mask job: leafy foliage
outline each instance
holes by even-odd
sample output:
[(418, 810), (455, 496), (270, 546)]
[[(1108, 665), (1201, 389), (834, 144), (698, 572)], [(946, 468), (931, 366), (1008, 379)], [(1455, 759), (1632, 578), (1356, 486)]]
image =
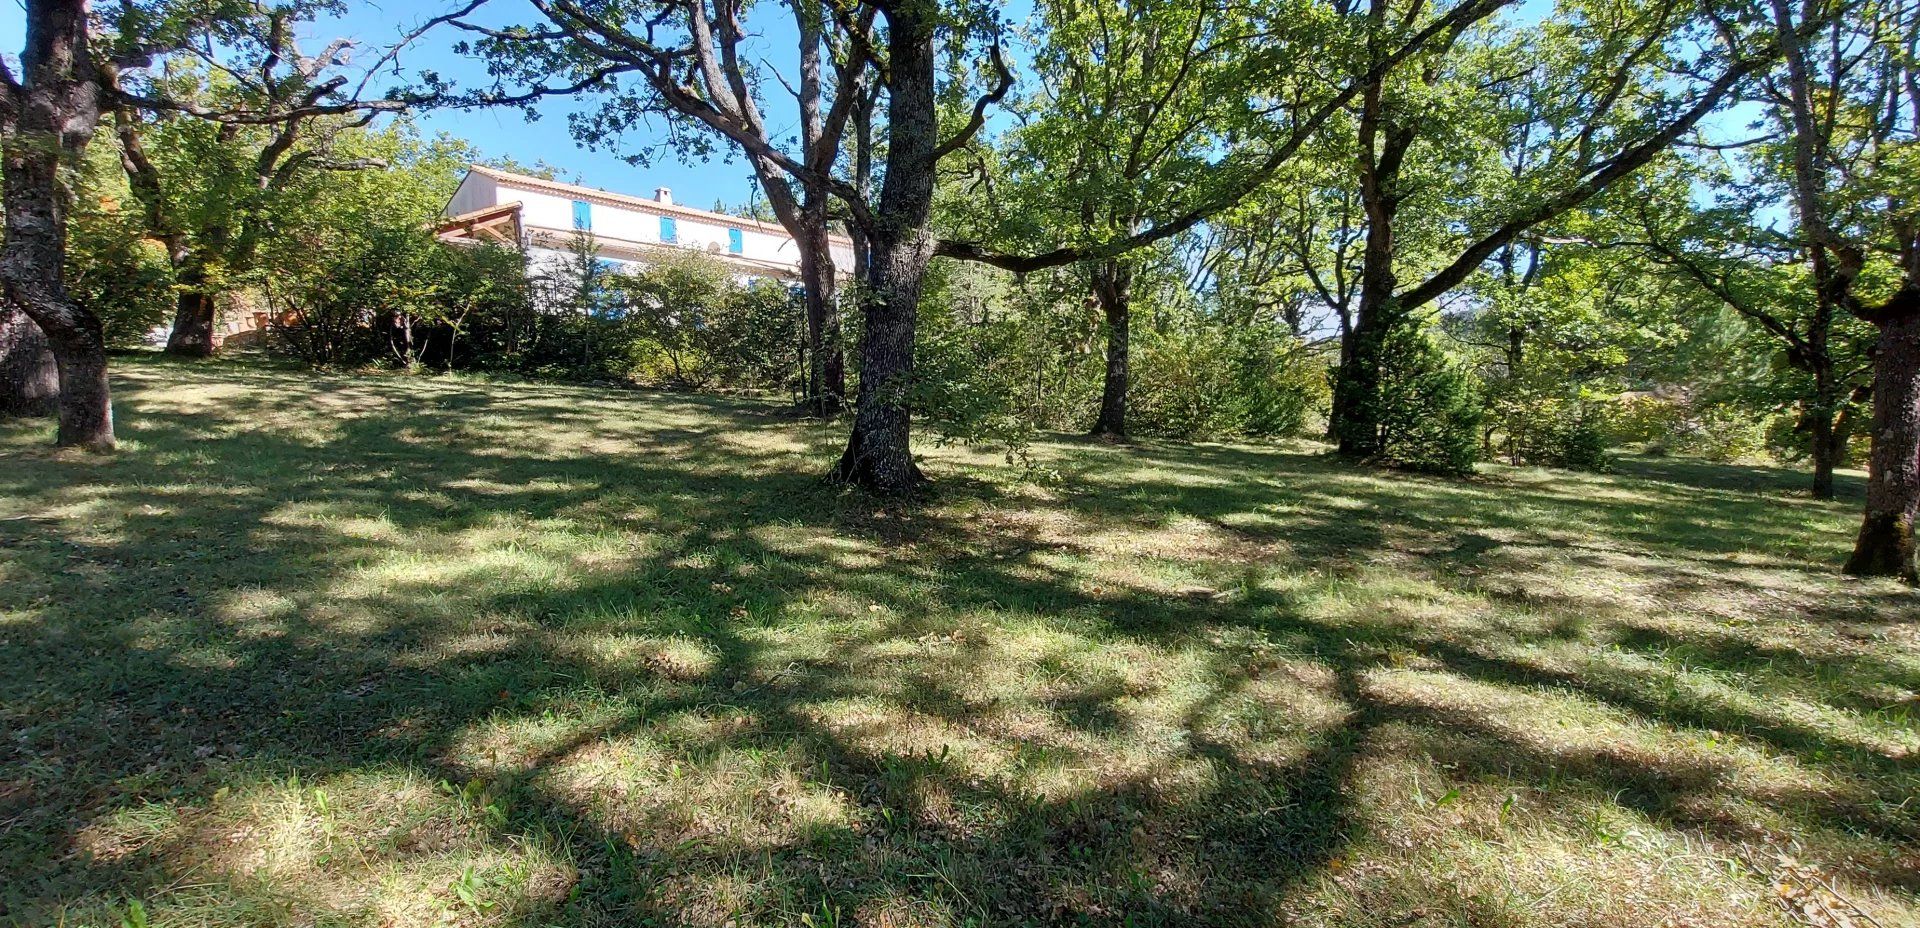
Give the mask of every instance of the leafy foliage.
[(146, 236), (139, 218), (126, 209), (123, 184), (114, 184), (118, 178), (99, 170), (89, 171), (72, 215), (66, 263), (67, 285), (74, 298), (101, 319), (108, 344), (126, 346), (142, 343), (156, 327), (169, 323), (173, 309), (173, 272), (164, 248)]
[(1479, 390), (1470, 373), (1447, 355), (1425, 329), (1397, 325), (1384, 336), (1378, 356), (1380, 361), (1377, 422), (1380, 463), (1421, 472), (1456, 475), (1471, 473), (1480, 451), (1479, 425), (1483, 414)]
[(1148, 433), (1188, 439), (1279, 438), (1305, 434), (1322, 414), (1328, 397), (1325, 365), (1288, 332), (1269, 329), (1230, 330), (1208, 320), (1185, 316), (1148, 330), (1139, 340), (1136, 368), (1140, 382), (1134, 420)]
[(644, 383), (683, 387), (723, 386), (730, 389), (762, 390), (790, 387), (798, 370), (800, 337), (797, 295), (787, 286), (765, 279), (742, 283), (732, 269), (713, 258), (693, 250), (671, 251), (608, 278), (608, 287), (618, 304), (633, 365), (627, 376)]

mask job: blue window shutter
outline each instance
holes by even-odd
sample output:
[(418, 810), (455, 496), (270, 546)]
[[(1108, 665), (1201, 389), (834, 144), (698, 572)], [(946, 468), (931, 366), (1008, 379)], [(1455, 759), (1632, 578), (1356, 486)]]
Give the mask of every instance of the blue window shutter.
[(729, 252), (736, 254), (743, 253), (744, 249), (743, 233), (741, 229), (729, 229)]
[(573, 218), (573, 227), (577, 230), (591, 230), (591, 204), (585, 201), (576, 200), (572, 202)]
[(675, 218), (662, 216), (660, 220), (660, 240), (665, 243), (677, 243), (677, 238)]

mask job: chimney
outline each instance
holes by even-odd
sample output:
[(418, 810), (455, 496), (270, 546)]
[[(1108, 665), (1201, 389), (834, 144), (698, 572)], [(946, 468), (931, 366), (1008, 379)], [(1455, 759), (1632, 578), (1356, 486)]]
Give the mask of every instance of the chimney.
[(671, 189), (665, 186), (656, 188), (655, 195), (656, 201), (664, 205), (672, 205), (673, 202)]

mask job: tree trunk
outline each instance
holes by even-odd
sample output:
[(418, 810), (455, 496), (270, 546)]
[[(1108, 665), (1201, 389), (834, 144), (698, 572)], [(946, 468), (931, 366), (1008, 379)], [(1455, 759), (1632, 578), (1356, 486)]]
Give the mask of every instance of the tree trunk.
[[(1359, 299), (1352, 329), (1343, 341), (1341, 365), (1337, 374), (1329, 425), (1343, 456), (1371, 458), (1382, 450), (1380, 397), (1382, 356), (1388, 333), (1402, 322), (1396, 299), (1398, 282), (1394, 267), (1396, 247), (1395, 220), (1401, 199), (1397, 181), (1407, 153), (1416, 138), (1413, 127), (1388, 125), (1382, 85), (1376, 81), (1363, 93), (1358, 135), (1362, 155), (1359, 166), (1359, 193), (1367, 221)], [(1375, 2), (1376, 16), (1385, 4)]]
[[(806, 234), (798, 242), (805, 303), (809, 364), (805, 406), (808, 415), (827, 419), (837, 415), (843, 407), (846, 388), (844, 354), (842, 350), (837, 302), (837, 271), (833, 263), (825, 216), (809, 207)], [(824, 195), (817, 202), (824, 204)]]
[(1874, 358), (1874, 412), (1866, 507), (1856, 546), (1843, 571), (1856, 576), (1898, 576), (1910, 582), (1920, 582), (1920, 565), (1916, 565), (1915, 520), (1920, 517), (1920, 312), (1909, 312), (1878, 322), (1879, 338)]
[(911, 455), (909, 394), (912, 382), (915, 321), (924, 275), (932, 253), (932, 240), (924, 235), (904, 243), (876, 242), (871, 262), (872, 275), (861, 348), (861, 374), (852, 433), (837, 470), (838, 479), (881, 493), (905, 493), (925, 481)]
[(1826, 382), (1816, 373), (1815, 394), (1810, 404), (1803, 406), (1798, 429), (1806, 434), (1813, 467), (1811, 492), (1814, 499), (1827, 500), (1833, 499), (1835, 494), (1835, 471), (1843, 457), (1846, 439), (1837, 426), (1835, 388)]
[(840, 480), (880, 493), (897, 494), (910, 491), (925, 481), (913, 459), (910, 444), (910, 411), (916, 314), (934, 244), (930, 223), (939, 141), (934, 40), (937, 16), (930, 5), (909, 3), (888, 6), (888, 141), (886, 171), (871, 231), (868, 288), (860, 352), (860, 379), (853, 428), (836, 473)]
[(59, 391), (57, 445), (107, 451), (115, 447), (103, 330), (98, 318), (70, 298), (64, 287), (61, 259), (64, 249), (64, 221), (57, 235), (45, 232), (51, 227), (44, 205), (30, 202), (32, 184), (22, 164), (36, 159), (9, 151), (5, 185), (7, 235), (0, 266), (7, 297), (20, 305), (43, 332), (56, 364)]
[(5, 88), (9, 104), (4, 143), (5, 240), (0, 249), (0, 280), (7, 296), (43, 330), (56, 362), (60, 387), (58, 444), (107, 451), (114, 446), (103, 331), (98, 317), (72, 299), (64, 284), (64, 259), (67, 240), (67, 208), (72, 194), (64, 182), (77, 167), (100, 119), (100, 79), (87, 50), (88, 4), (83, 0), (29, 0), (26, 12), (26, 42), (17, 86)]
[(1841, 385), (1829, 345), (1832, 322), (1839, 308), (1830, 291), (1822, 288), (1816, 295), (1816, 310), (1807, 321), (1806, 336), (1797, 344), (1789, 344), (1788, 362), (1807, 371), (1812, 376), (1813, 388), (1810, 404), (1803, 404), (1801, 425), (1808, 437), (1813, 468), (1811, 492), (1814, 499), (1829, 500), (1834, 497), (1834, 471), (1842, 459), (1846, 439), (1838, 421), (1843, 402)]
[(181, 288), (177, 298), (175, 322), (166, 347), (168, 353), (188, 357), (205, 358), (214, 354), (215, 299), (210, 289), (205, 286), (204, 275), (195, 271), (184, 271), (181, 276)]
[(60, 386), (59, 423), (56, 444), (67, 447), (79, 447), (95, 451), (111, 451), (116, 446), (103, 334), (98, 320), (88, 313), (89, 324), (59, 332), (49, 338), (58, 365)]
[(1332, 428), (1341, 454), (1361, 458), (1369, 458), (1381, 452), (1380, 403), (1382, 354), (1390, 327), (1401, 323), (1395, 302), (1394, 241), (1391, 204), (1380, 211), (1384, 216), (1369, 224), (1363, 263), (1359, 303), (1348, 339), (1350, 346), (1344, 344), (1333, 397)]
[(1811, 492), (1814, 499), (1831, 500), (1835, 495), (1835, 480), (1834, 473), (1843, 452), (1844, 440), (1835, 433), (1831, 419), (1816, 412), (1809, 420), (1809, 437), (1813, 471)]
[(1107, 344), (1105, 376), (1100, 410), (1090, 435), (1117, 440), (1125, 438), (1129, 383), (1131, 269), (1116, 261), (1105, 261), (1093, 268), (1093, 293), (1105, 316)]
[(36, 417), (52, 415), (56, 410), (59, 394), (58, 368), (44, 334), (25, 313), (10, 305), (0, 304), (0, 417)]
[(1334, 369), (1333, 388), (1326, 425), (1322, 437), (1325, 441), (1337, 443), (1340, 438), (1341, 411), (1338, 385), (1339, 379), (1354, 361), (1355, 345), (1353, 311), (1343, 304), (1335, 307), (1338, 326), (1339, 349), (1337, 362)]

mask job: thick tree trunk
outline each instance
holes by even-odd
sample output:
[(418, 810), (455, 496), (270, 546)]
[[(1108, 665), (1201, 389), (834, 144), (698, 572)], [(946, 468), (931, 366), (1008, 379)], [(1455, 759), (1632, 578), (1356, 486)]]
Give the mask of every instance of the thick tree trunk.
[(1343, 344), (1342, 361), (1336, 379), (1332, 410), (1332, 431), (1342, 454), (1360, 458), (1369, 458), (1381, 452), (1380, 413), (1381, 370), (1383, 346), (1392, 326), (1401, 324), (1393, 295), (1398, 282), (1393, 269), (1393, 232), (1390, 218), (1369, 226), (1359, 304), (1348, 345)]
[(923, 235), (900, 244), (875, 242), (871, 262), (870, 298), (867, 303), (861, 350), (861, 374), (852, 433), (837, 470), (838, 479), (881, 493), (903, 493), (925, 482), (913, 458), (910, 445), (910, 392), (912, 383), (915, 322), (924, 276), (932, 251), (930, 238)]
[(1105, 316), (1107, 346), (1105, 375), (1101, 404), (1091, 435), (1116, 440), (1126, 438), (1129, 383), (1131, 269), (1116, 261), (1106, 261), (1093, 268), (1093, 293)]
[(1843, 404), (1843, 392), (1829, 347), (1831, 325), (1838, 308), (1830, 293), (1822, 292), (1818, 296), (1816, 312), (1809, 318), (1805, 337), (1799, 344), (1791, 345), (1788, 354), (1789, 362), (1807, 371), (1814, 381), (1811, 402), (1803, 405), (1801, 428), (1807, 435), (1813, 468), (1811, 493), (1815, 499), (1828, 500), (1834, 497), (1834, 472), (1842, 459), (1846, 438), (1837, 421)]
[(1380, 417), (1381, 357), (1386, 334), (1390, 325), (1391, 296), (1382, 297), (1376, 306), (1363, 297), (1352, 337), (1354, 344), (1352, 354), (1343, 356), (1343, 363), (1337, 374), (1332, 407), (1332, 429), (1341, 454), (1358, 458), (1372, 457), (1381, 451)]
[(5, 189), (7, 235), (0, 266), (7, 297), (18, 303), (43, 331), (56, 363), (59, 388), (57, 445), (105, 451), (115, 446), (103, 331), (99, 319), (67, 295), (60, 270), (65, 235), (47, 234), (49, 212), (29, 202), (30, 186), (20, 165), (33, 158), (17, 158), (9, 151)]
[(1330, 407), (1325, 429), (1322, 436), (1325, 441), (1337, 443), (1340, 438), (1341, 413), (1338, 386), (1339, 379), (1354, 361), (1355, 339), (1354, 334), (1353, 313), (1346, 305), (1335, 306), (1339, 340), (1339, 352), (1334, 370), (1333, 395), (1330, 399)]
[(214, 294), (205, 286), (203, 276), (195, 272), (183, 272), (178, 296), (174, 324), (165, 350), (169, 353), (182, 356), (204, 358), (215, 354), (214, 331), (216, 316)]
[(836, 472), (840, 480), (880, 493), (896, 494), (910, 491), (926, 480), (913, 460), (910, 443), (910, 394), (913, 383), (914, 335), (917, 310), (934, 245), (930, 222), (939, 144), (934, 38), (938, 20), (932, 6), (912, 3), (888, 6), (888, 142), (885, 177), (872, 227), (857, 403), (852, 432)]
[[(1382, 85), (1375, 82), (1363, 93), (1358, 135), (1362, 155), (1359, 166), (1359, 192), (1366, 223), (1359, 301), (1351, 331), (1343, 341), (1341, 365), (1337, 374), (1329, 425), (1342, 455), (1370, 459), (1382, 450), (1380, 401), (1382, 356), (1388, 334), (1403, 321), (1396, 297), (1398, 282), (1394, 267), (1396, 252), (1395, 220), (1401, 199), (1397, 181), (1407, 153), (1416, 138), (1413, 127), (1388, 125)], [(1373, 4), (1376, 18), (1384, 12), (1385, 3)]]
[(86, 318), (89, 323), (59, 332), (49, 338), (58, 365), (60, 386), (59, 425), (56, 442), (60, 446), (85, 448), (96, 451), (110, 451), (116, 446), (103, 334), (98, 320), (88, 313)]
[(1843, 570), (1855, 576), (1898, 576), (1910, 582), (1920, 582), (1920, 566), (1916, 562), (1915, 520), (1920, 519), (1920, 313), (1910, 312), (1878, 322), (1880, 334), (1874, 358), (1874, 404), (1872, 442), (1865, 514), (1854, 552)]
[(52, 415), (56, 411), (59, 395), (58, 368), (44, 334), (25, 313), (7, 304), (0, 303), (0, 417), (36, 417)]
[(43, 331), (56, 361), (60, 386), (58, 444), (109, 451), (114, 445), (103, 332), (99, 319), (72, 299), (63, 283), (69, 197), (66, 179), (77, 166), (99, 122), (100, 79), (87, 53), (88, 5), (84, 0), (29, 0), (26, 12), (27, 39), (17, 86), (5, 88), (9, 103), (4, 142), (5, 240), (0, 249), (0, 280), (7, 298), (22, 309)]

